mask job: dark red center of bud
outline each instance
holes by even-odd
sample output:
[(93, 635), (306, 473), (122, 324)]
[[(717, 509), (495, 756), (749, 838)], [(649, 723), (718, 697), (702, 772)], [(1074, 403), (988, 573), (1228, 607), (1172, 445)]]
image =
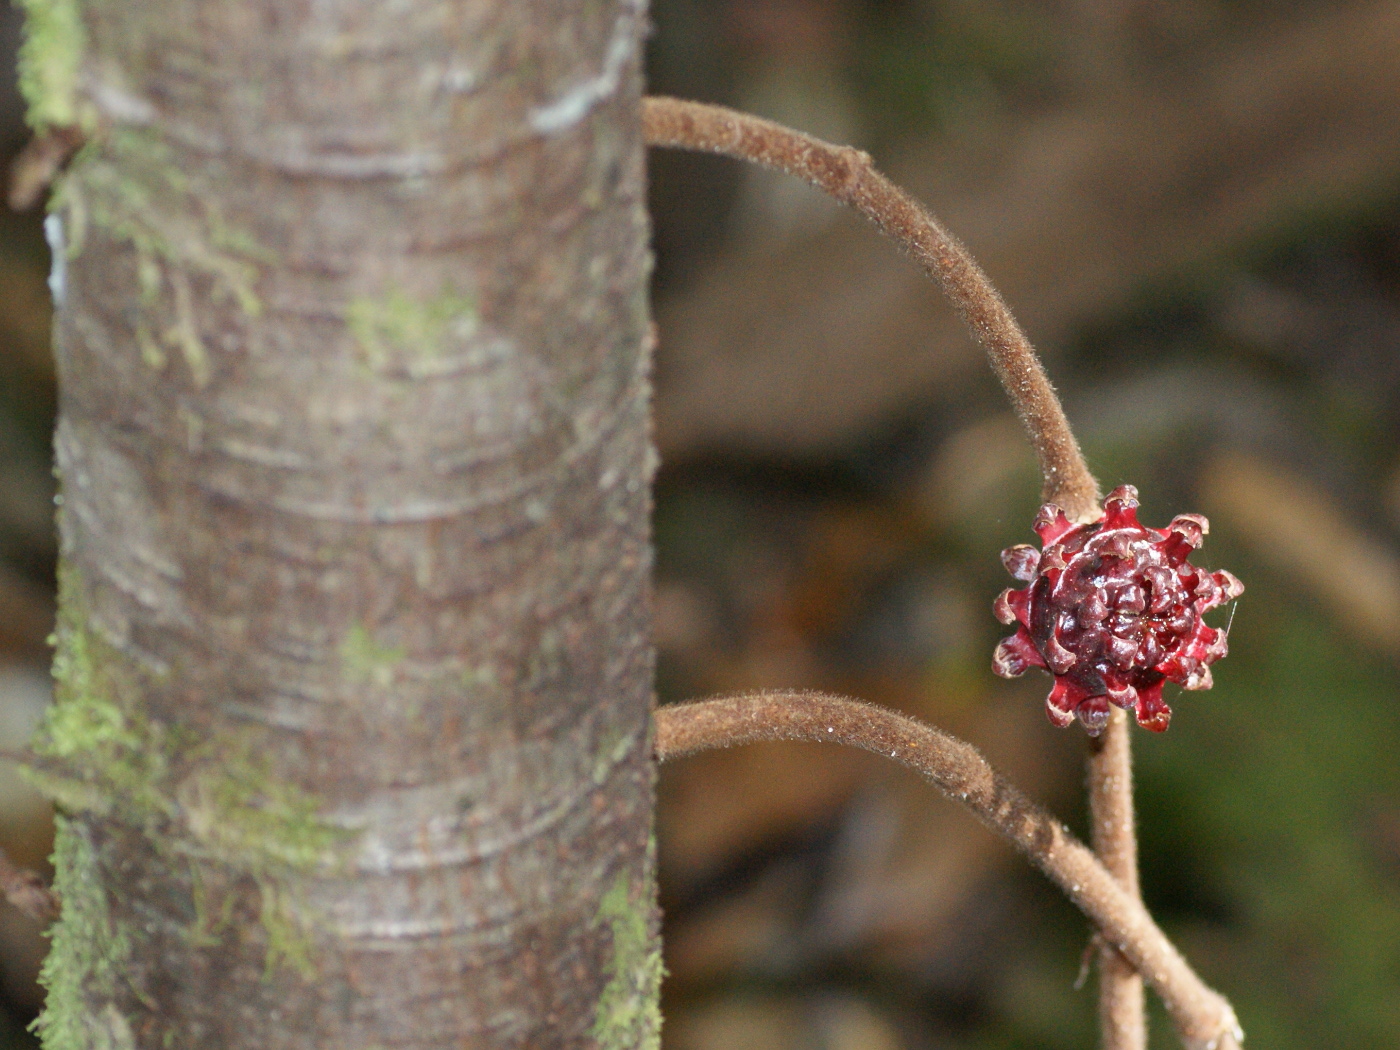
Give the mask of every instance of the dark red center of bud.
[(1241, 595), (1244, 586), (1230, 572), (1205, 572), (1186, 560), (1209, 529), (1201, 515), (1178, 515), (1166, 529), (1151, 529), (1137, 522), (1137, 489), (1123, 485), (1108, 495), (1101, 520), (1076, 526), (1053, 503), (1042, 507), (1034, 526), (1044, 549), (1019, 544), (1001, 553), (1008, 572), (1028, 586), (1003, 592), (993, 606), (1000, 623), (1017, 625), (1016, 633), (999, 644), (993, 658), (993, 670), (1004, 677), (1016, 677), (1032, 667), (1043, 667), (1055, 677), (1046, 708), (1051, 721), (1063, 728), (1077, 717), (1092, 735), (1107, 725), (1111, 703), (1134, 711), (1140, 725), (1159, 732), (1167, 728), (1172, 713), (1161, 697), (1164, 682), (1170, 680), (1190, 690), (1208, 689), (1213, 684), (1209, 665), (1227, 654), (1227, 634), (1204, 623), (1203, 613)]

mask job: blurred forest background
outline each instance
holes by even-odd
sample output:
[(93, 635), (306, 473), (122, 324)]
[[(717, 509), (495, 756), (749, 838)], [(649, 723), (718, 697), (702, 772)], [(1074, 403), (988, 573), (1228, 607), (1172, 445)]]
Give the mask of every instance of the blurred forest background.
[[(1200, 510), (1215, 526), (1198, 561), (1232, 570), (1248, 584), (1212, 693), (1167, 693), (1177, 715), (1166, 736), (1136, 733), (1144, 891), (1149, 905), (1206, 979), (1234, 999), (1252, 1046), (1283, 1050), (1400, 1047), (1400, 74), (1400, 2), (1385, 0), (655, 0), (650, 90), (737, 106), (867, 150), (973, 249), (1043, 353), (1103, 485), (1138, 484), (1148, 524)], [(979, 744), (997, 767), (1083, 832), (1083, 733), (1052, 730), (1041, 711), (1048, 678), (1003, 682), (989, 672), (1002, 546), (1028, 541), (1039, 488), (1027, 446), (978, 352), (919, 272), (873, 231), (802, 185), (706, 156), (653, 154), (658, 354), (657, 628), (662, 702), (765, 686), (813, 687), (860, 696), (920, 716)], [(1074, 990), (1088, 928), (1035, 871), (911, 775), (867, 755), (807, 745), (774, 745), (699, 756), (662, 771), (659, 837), (666, 911), (666, 1050), (1068, 1050), (1095, 1045), (1093, 984)], [(0, 749), (19, 746), (46, 701), (54, 561), (49, 439), (55, 402), (40, 216), (0, 213)], [(21, 1028), (38, 1006), (33, 976), (46, 944), (26, 919), (0, 909), (0, 1045), (31, 1045)], [(48, 809), (0, 770), (0, 843), (18, 863), (42, 867), (51, 835)], [(18, 97), (0, 91), (0, 152), (11, 158), (25, 139)], [(0, 53), (13, 56), (19, 17), (0, 20)], [(1175, 1045), (1159, 1015), (1154, 1044)]]

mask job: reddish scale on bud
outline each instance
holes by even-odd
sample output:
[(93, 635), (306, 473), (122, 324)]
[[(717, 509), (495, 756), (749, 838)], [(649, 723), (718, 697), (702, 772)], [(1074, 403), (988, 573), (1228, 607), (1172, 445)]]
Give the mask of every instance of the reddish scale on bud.
[(1017, 625), (1016, 633), (999, 644), (993, 656), (993, 671), (1004, 678), (1017, 677), (1033, 666), (1049, 670), (1055, 681), (1047, 700), (1047, 715), (1056, 726), (1066, 727), (1077, 717), (1091, 735), (1097, 735), (1109, 721), (1110, 703), (1133, 710), (1139, 724), (1158, 733), (1167, 729), (1172, 712), (1161, 696), (1165, 681), (1173, 681), (1192, 691), (1211, 688), (1210, 665), (1227, 654), (1227, 633), (1206, 625), (1202, 614), (1240, 596), (1244, 586), (1228, 571), (1206, 572), (1186, 560), (1209, 530), (1206, 518), (1192, 514), (1178, 516), (1164, 529), (1147, 528), (1137, 521), (1137, 489), (1125, 484), (1109, 494), (1099, 521), (1075, 526), (1055, 504), (1042, 506), (1034, 526), (1044, 549), (1019, 544), (1002, 552), (1002, 561), (1012, 576), (1028, 585), (1002, 592), (993, 608), (1000, 623)]

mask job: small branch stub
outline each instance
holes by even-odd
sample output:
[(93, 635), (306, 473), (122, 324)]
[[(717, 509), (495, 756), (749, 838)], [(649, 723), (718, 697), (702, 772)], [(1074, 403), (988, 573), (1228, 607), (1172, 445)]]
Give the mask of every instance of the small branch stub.
[(24, 914), (37, 921), (47, 923), (57, 918), (60, 910), (60, 901), (57, 894), (40, 875), (33, 871), (15, 866), (0, 849), (0, 890), (11, 905)]
[(55, 127), (32, 137), (13, 162), (11, 168), (7, 203), (13, 211), (26, 211), (37, 205), (58, 175), (84, 142), (84, 135), (76, 126)]

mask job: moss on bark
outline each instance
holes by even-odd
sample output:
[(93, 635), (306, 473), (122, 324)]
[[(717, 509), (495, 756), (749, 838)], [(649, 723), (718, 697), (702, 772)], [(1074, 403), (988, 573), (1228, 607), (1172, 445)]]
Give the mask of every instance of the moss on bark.
[[(121, 698), (137, 688), (125, 668), (125, 657), (86, 625), (78, 573), (68, 564), (60, 570), (61, 590), (55, 665), (55, 698), (31, 745), (35, 760), (21, 772), (65, 812), (114, 818), (146, 835), (160, 853), (189, 868), (192, 886), (204, 887), (198, 869), (212, 865), (220, 870), (220, 884), (250, 878), (256, 884), (260, 916), (267, 940), (266, 966), (269, 973), (284, 962), (306, 976), (312, 975), (312, 918), (300, 904), (294, 874), (336, 867), (342, 859), (339, 850), (354, 834), (321, 818), (321, 802), (296, 785), (276, 778), (254, 732), (226, 731), (203, 739), (139, 715)], [(197, 889), (191, 937), (207, 939), (221, 924), (209, 921), (207, 893)], [(96, 878), (96, 863), (72, 844), (62, 856), (73, 870), (69, 880)], [(69, 921), (85, 927), (91, 920), (80, 913), (72, 918), (66, 903), (55, 932), (55, 946), (66, 937)], [(63, 955), (57, 955), (48, 979), (51, 992), (69, 979)]]
[(38, 133), (52, 128), (86, 123), (81, 112), (78, 94), (79, 71), (85, 46), (85, 34), (78, 0), (17, 0), (25, 13), (24, 34), (18, 57), (19, 88), (27, 104), (26, 120)]
[(464, 344), (478, 333), (479, 317), (475, 300), (446, 287), (430, 298), (419, 300), (398, 287), (379, 297), (363, 297), (352, 300), (346, 310), (347, 326), (357, 342), (365, 365), (375, 373), (392, 368), (400, 369), (411, 378), (428, 374), (450, 354), (452, 346)]
[(132, 946), (127, 930), (112, 920), (94, 849), (84, 823), (59, 816), (57, 820), (54, 856), (55, 888), (63, 901), (62, 918), (52, 927), (50, 952), (42, 967), (39, 980), (49, 992), (45, 1006), (33, 1026), (46, 1050), (85, 1050), (96, 1047), (126, 1048), (133, 1045), (129, 1027), (111, 1000), (116, 991)]
[(664, 972), (659, 941), (653, 934), (651, 924), (655, 906), (648, 892), (633, 895), (628, 873), (620, 873), (600, 902), (595, 924), (609, 926), (612, 937), (607, 970), (608, 980), (598, 1000), (591, 1034), (600, 1050), (659, 1050), (661, 1019), (659, 1000), (660, 985)]
[(202, 340), (194, 279), (209, 282), (213, 302), (231, 301), (247, 319), (260, 316), (264, 307), (255, 289), (262, 269), (276, 257), (255, 238), (227, 222), (214, 196), (202, 187), (198, 174), (179, 169), (162, 137), (151, 129), (120, 127), (96, 137), (82, 149), (54, 193), (53, 208), (67, 214), (68, 256), (73, 259), (83, 250), (90, 226), (134, 248), (141, 309), (135, 332), (144, 363), (158, 370), (165, 366), (167, 349), (181, 353), (198, 387), (208, 384), (211, 374), (210, 356)]
[(390, 646), (378, 641), (364, 625), (356, 624), (347, 633), (341, 645), (340, 650), (343, 672), (347, 680), (354, 683), (372, 683), (386, 689), (392, 683), (395, 669), (403, 662), (407, 652), (402, 646)]

